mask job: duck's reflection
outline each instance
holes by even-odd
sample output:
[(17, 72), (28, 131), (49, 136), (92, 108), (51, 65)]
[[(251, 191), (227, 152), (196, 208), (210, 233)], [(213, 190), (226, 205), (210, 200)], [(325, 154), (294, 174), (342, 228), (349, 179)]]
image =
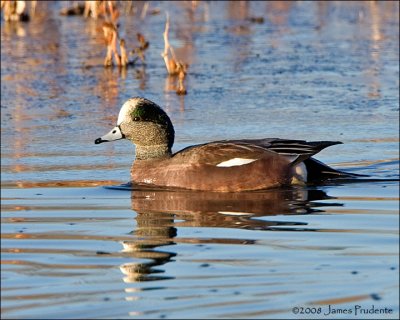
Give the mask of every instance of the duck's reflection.
[(341, 206), (341, 203), (324, 203), (318, 201), (332, 199), (324, 191), (316, 189), (298, 188), (271, 190), (262, 192), (230, 193), (152, 190), (140, 189), (136, 190), (130, 184), (116, 188), (121, 189), (131, 189), (131, 207), (137, 214), (136, 220), (137, 226), (133, 233), (135, 240), (123, 242), (124, 251), (137, 259), (149, 259), (149, 262), (124, 264), (120, 268), (125, 275), (124, 282), (134, 282), (166, 279), (170, 278), (160, 274), (164, 271), (155, 268), (172, 260), (176, 253), (160, 248), (178, 243), (188, 243), (203, 244), (208, 243), (249, 244), (256, 243), (253, 239), (207, 238), (177, 238), (177, 229), (182, 227), (203, 228), (235, 228), (251, 230), (276, 230), (277, 226), (283, 227), (304, 226), (308, 224), (298, 219), (292, 219), (297, 221), (277, 221), (276, 218), (268, 221), (268, 216), (285, 215), (302, 215), (323, 212), (322, 207), (327, 205), (332, 206)]
[(158, 212), (149, 212), (143, 211), (138, 213), (136, 218), (137, 228), (132, 232), (135, 236), (136, 240), (132, 241), (122, 241), (123, 251), (130, 254), (137, 259), (149, 259), (149, 261), (144, 263), (127, 263), (120, 266), (120, 270), (127, 276), (123, 280), (128, 283), (142, 281), (169, 279), (169, 277), (158, 275), (164, 271), (153, 268), (159, 265), (162, 265), (170, 261), (176, 254), (172, 252), (154, 250), (155, 248), (167, 245), (174, 245), (173, 238), (177, 235), (177, 231), (174, 225), (174, 214)]

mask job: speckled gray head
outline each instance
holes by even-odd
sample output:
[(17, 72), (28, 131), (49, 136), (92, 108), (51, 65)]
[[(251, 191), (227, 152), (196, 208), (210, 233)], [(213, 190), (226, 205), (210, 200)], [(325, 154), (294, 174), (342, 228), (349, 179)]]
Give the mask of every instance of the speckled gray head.
[(95, 140), (95, 144), (122, 139), (129, 139), (133, 144), (144, 146), (163, 145), (167, 145), (170, 151), (174, 141), (174, 128), (167, 114), (155, 103), (147, 99), (139, 97), (134, 97), (124, 103), (118, 115), (117, 126), (112, 129), (109, 133)]

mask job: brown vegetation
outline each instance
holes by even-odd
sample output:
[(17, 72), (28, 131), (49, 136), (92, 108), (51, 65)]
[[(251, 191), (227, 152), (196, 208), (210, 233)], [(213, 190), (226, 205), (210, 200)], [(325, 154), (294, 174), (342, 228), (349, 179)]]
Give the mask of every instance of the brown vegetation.
[[(5, 11), (4, 12), (3, 17), (5, 21), (29, 21), (30, 17), (26, 11), (26, 1), (15, 1), (7, 0), (9, 1), (2, 0), (1, 3), (1, 9)], [(35, 10), (37, 4), (37, 0), (33, 1), (29, 1), (31, 8), (31, 13), (33, 14)]]
[(163, 57), (166, 67), (167, 71), (170, 76), (178, 76), (178, 87), (176, 91), (177, 95), (183, 95), (187, 93), (187, 91), (184, 85), (184, 81), (186, 76), (188, 65), (182, 62), (183, 61), (178, 61), (175, 55), (173, 48), (170, 44), (168, 39), (169, 25), (169, 16), (167, 15), (166, 25), (165, 26), (165, 30), (163, 34), (164, 42), (164, 50), (161, 55)]
[(119, 67), (121, 64), (121, 57), (118, 52), (117, 48), (118, 38), (118, 34), (117, 27), (112, 23), (108, 22), (104, 22), (102, 27), (104, 36), (106, 41), (107, 49), (107, 53), (104, 62), (104, 66), (108, 67), (113, 65), (113, 56), (114, 58), (115, 62)]

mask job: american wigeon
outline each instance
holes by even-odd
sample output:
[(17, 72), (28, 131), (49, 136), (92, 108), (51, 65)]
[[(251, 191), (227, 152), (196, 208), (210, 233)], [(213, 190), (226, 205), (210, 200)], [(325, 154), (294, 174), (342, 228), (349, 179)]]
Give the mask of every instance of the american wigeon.
[(229, 140), (217, 141), (188, 147), (175, 153), (171, 153), (174, 140), (174, 128), (168, 115), (155, 103), (145, 98), (135, 97), (125, 102), (119, 113), (117, 124), (109, 133), (95, 140), (95, 144), (122, 139), (127, 139), (136, 145), (136, 158), (131, 169), (131, 179), (134, 184), (141, 185), (211, 191), (231, 192), (257, 190), (293, 184), (313, 183), (339, 177), (347, 177), (354, 175), (333, 169), (311, 157), (325, 148), (342, 142), (336, 141), (317, 141), (309, 142), (301, 140), (290, 140), (274, 138), (241, 140)]

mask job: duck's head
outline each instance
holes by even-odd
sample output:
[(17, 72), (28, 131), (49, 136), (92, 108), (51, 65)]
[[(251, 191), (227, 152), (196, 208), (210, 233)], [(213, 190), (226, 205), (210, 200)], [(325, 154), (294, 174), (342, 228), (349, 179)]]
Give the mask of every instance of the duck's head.
[(137, 149), (164, 149), (170, 153), (174, 140), (174, 129), (171, 121), (167, 114), (155, 103), (147, 99), (139, 97), (135, 97), (130, 99), (123, 104), (118, 116), (117, 124), (110, 132), (95, 140), (95, 144), (122, 139), (127, 139), (136, 145)]

